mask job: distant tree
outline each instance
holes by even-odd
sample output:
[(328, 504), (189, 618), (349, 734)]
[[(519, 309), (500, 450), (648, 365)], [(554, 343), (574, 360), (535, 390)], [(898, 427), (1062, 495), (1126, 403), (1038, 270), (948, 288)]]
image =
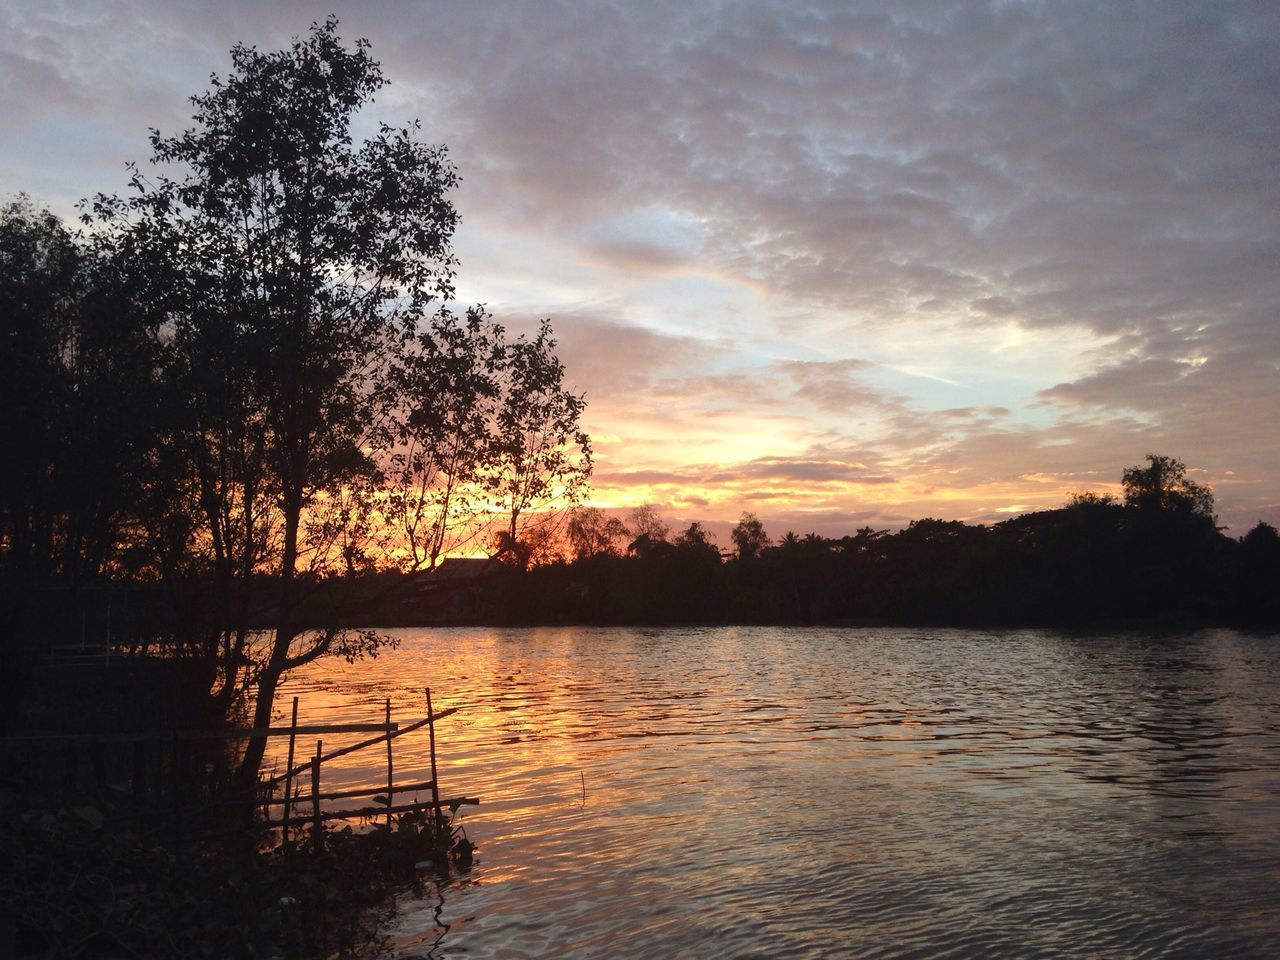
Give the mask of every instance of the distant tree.
[(670, 530), (669, 525), (662, 519), (653, 505), (645, 504), (632, 510), (627, 525), (633, 537), (637, 539), (645, 537), (652, 543), (668, 541)]
[(1108, 507), (1116, 504), (1116, 497), (1111, 494), (1100, 494), (1090, 491), (1081, 491), (1070, 494), (1066, 507), (1073, 508)]
[(870, 527), (862, 527), (857, 530), (854, 536), (845, 536), (834, 542), (833, 547), (846, 556), (861, 556), (867, 554), (872, 550), (873, 544), (886, 538), (890, 533), (886, 530), (876, 530)]
[(1213, 519), (1214, 498), (1210, 489), (1189, 479), (1185, 464), (1177, 458), (1148, 454), (1146, 466), (1139, 465), (1125, 469), (1122, 478), (1125, 505), (1137, 509), (1170, 511)]
[(570, 546), (576, 559), (582, 560), (597, 556), (618, 556), (630, 533), (619, 517), (607, 515), (597, 508), (580, 506), (571, 511), (566, 530)]
[(1273, 623), (1280, 622), (1280, 534), (1273, 525), (1261, 521), (1240, 540), (1239, 569), (1236, 586), (1238, 612), (1249, 621)]
[(1241, 540), (1242, 544), (1247, 548), (1262, 553), (1280, 556), (1280, 534), (1274, 526), (1263, 521), (1259, 521)]
[(675, 545), (679, 551), (686, 553), (707, 556), (713, 556), (719, 562), (719, 551), (711, 534), (698, 522), (692, 522), (689, 527), (676, 538)]
[(1229, 558), (1233, 545), (1216, 530), (1213, 508), (1214, 498), (1209, 488), (1189, 480), (1184, 462), (1175, 458), (1151, 454), (1146, 464), (1125, 469), (1122, 477), (1125, 507), (1123, 550), (1124, 554), (1125, 606), (1134, 616), (1207, 616), (1212, 609), (1220, 608), (1229, 592)]
[(754, 513), (744, 512), (731, 532), (731, 536), (736, 548), (738, 559), (743, 562), (759, 558), (770, 542), (761, 522)]
[(557, 511), (541, 518), (538, 523), (528, 525), (518, 539), (512, 539), (506, 529), (499, 530), (493, 540), (492, 558), (516, 570), (524, 571), (553, 564), (562, 564), (566, 561), (563, 534), (560, 522), (563, 518), (563, 512)]

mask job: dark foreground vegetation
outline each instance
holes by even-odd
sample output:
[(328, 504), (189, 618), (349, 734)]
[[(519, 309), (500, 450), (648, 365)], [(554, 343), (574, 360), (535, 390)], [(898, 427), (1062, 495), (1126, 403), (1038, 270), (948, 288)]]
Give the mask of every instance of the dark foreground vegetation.
[(401, 896), (422, 894), (439, 876), (434, 865), (441, 862), (424, 814), (399, 816), (391, 827), (380, 824), (360, 833), (349, 828), (327, 831), (321, 853), (308, 846), (259, 846), (250, 834), (212, 846), (188, 846), (180, 853), (137, 832), (104, 827), (98, 809), (84, 805), (67, 811), (5, 818), (0, 824), (0, 854), (6, 862), (0, 877), (0, 895), (5, 903), (3, 956), (112, 958), (371, 957), (387, 945), (383, 930)]

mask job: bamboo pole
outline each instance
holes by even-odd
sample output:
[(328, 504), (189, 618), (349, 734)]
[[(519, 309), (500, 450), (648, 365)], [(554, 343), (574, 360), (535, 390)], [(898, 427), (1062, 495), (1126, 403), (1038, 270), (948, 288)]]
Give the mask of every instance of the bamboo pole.
[(387, 818), (387, 825), (390, 829), (392, 818), (390, 810), (393, 791), (393, 757), (391, 721), (391, 702), (389, 696), (385, 702), (385, 717), (387, 729), (386, 740), (387, 768), (387, 803), (388, 807)]
[(434, 806), (437, 823), (441, 820), (439, 798), (436, 747), (434, 724), (435, 716), (433, 712), (431, 693), (429, 686), (425, 690), (427, 709), (427, 716), (429, 736), (432, 794), (432, 801)]
[[(386, 808), (379, 806), (349, 810), (329, 811), (322, 813), (319, 817), (299, 815), (293, 816), (290, 822), (294, 825), (305, 824), (310, 820), (313, 824), (318, 821), (328, 821), (364, 817), (369, 818), (380, 817), (386, 812)], [(462, 806), (475, 806), (480, 804), (479, 798), (469, 797), (443, 799), (437, 803), (431, 802), (410, 803), (392, 806), (391, 813), (401, 813), (429, 809), (456, 808)], [(266, 825), (270, 827), (281, 827), (283, 820), (269, 820)]]
[[(386, 788), (380, 786), (376, 787), (349, 790), (324, 792), (320, 796), (321, 800), (351, 799), (377, 796), (384, 793)], [(392, 787), (393, 794), (401, 794), (405, 793), (430, 790), (432, 785), (431, 780), (412, 783), (396, 785)], [(311, 802), (310, 794), (294, 797), (292, 806), (300, 807)], [(265, 802), (264, 806), (270, 807), (283, 805), (286, 800), (273, 798)]]
[[(232, 728), (221, 730), (195, 730), (179, 731), (174, 734), (144, 733), (112, 734), (29, 734), (0, 737), (0, 745), (12, 743), (105, 743), (168, 742), (173, 736), (182, 741), (230, 739), (253, 737), (278, 737), (291, 735), (319, 735), (378, 732), (379, 736), (363, 745), (379, 742), (386, 736), (386, 723), (381, 721), (363, 723), (298, 725), (295, 729), (288, 726), (276, 726), (261, 728)], [(411, 728), (400, 729), (398, 724), (392, 724), (393, 733), (399, 735), (426, 725), (424, 719)], [(441, 714), (456, 712), (457, 707)], [(285, 779), (282, 774), (277, 780)]]
[[(461, 708), (449, 708), (436, 714), (434, 718), (428, 717), (403, 727), (392, 723), (393, 730), (392, 737), (396, 738), (415, 731), (427, 725), (431, 719), (442, 719), (457, 712)], [(381, 742), (388, 735), (384, 732), (380, 735), (358, 743), (332, 751), (322, 758), (326, 761), (350, 753)], [(281, 774), (266, 782), (274, 784), (282, 781), (287, 774)], [(369, 729), (380, 730), (385, 730), (385, 724), (366, 725)], [(310, 762), (295, 769), (294, 773), (299, 773), (306, 769)]]
[[(292, 710), (287, 759), (287, 770), (290, 771), (285, 780), (284, 813), (284, 818), (287, 823), (291, 805), (292, 784), (293, 780), (292, 771), (294, 763), (299, 697), (294, 695), (292, 703)], [(287, 847), (290, 839), (288, 825), (283, 828), (282, 840)]]
[(323, 830), (320, 806), (320, 773), (322, 758), (322, 741), (317, 740), (316, 751), (312, 764), (312, 831), (314, 850), (317, 855), (323, 851)]
[(180, 772), (179, 763), (179, 742), (176, 735), (176, 726), (171, 744), (171, 776), (172, 804), (174, 824), (175, 850), (177, 860), (180, 866), (183, 859), (183, 845)]

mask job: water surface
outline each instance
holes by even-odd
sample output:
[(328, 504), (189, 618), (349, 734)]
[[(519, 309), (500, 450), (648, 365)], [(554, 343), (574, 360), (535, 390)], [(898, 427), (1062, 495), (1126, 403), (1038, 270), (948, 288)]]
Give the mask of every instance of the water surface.
[[(423, 688), (430, 685), (437, 706), (466, 708), (438, 725), (443, 794), (481, 796), (462, 821), (479, 847), (473, 867), (425, 900), (408, 903), (392, 933), (406, 956), (450, 958), (599, 957), (1277, 957), (1280, 948), (1280, 639), (1219, 631), (1162, 637), (1063, 633), (759, 628), (510, 630), (461, 628), (393, 631), (402, 647), (368, 664), (317, 663), (285, 686), (279, 704), (299, 694), (302, 720), (381, 718), (384, 695), (402, 722), (423, 714)], [(384, 754), (371, 750), (350, 755), (326, 769), (325, 787), (384, 783)], [(411, 734), (396, 743), (397, 779), (428, 779), (427, 738)]]

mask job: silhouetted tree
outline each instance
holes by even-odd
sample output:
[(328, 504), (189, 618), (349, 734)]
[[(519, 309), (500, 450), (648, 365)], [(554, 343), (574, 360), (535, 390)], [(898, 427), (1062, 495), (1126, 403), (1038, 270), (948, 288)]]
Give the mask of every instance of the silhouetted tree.
[(520, 337), (505, 345), (501, 355), (500, 389), (495, 411), (493, 439), (486, 452), (483, 476), (506, 523), (498, 541), (498, 553), (530, 557), (553, 546), (559, 515), (546, 509), (553, 504), (576, 504), (585, 491), (592, 465), (589, 437), (580, 429), (579, 420), (585, 406), (585, 398), (564, 386), (565, 368), (553, 351), (556, 344), (548, 321), (543, 321), (534, 337)]
[(1147, 465), (1125, 469), (1122, 480), (1127, 511), (1122, 548), (1125, 559), (1124, 574), (1127, 607), (1131, 614), (1150, 617), (1203, 616), (1221, 603), (1230, 565), (1225, 554), (1230, 544), (1216, 531), (1212, 490), (1187, 479), (1185, 463), (1176, 458), (1151, 454), (1147, 458)]
[[(273, 638), (247, 673), (256, 686), (255, 726), (268, 726), (276, 688), (284, 672), (330, 653), (352, 658), (376, 651), (381, 640), (371, 632), (342, 630), (335, 617), (316, 630), (308, 585), (334, 569), (356, 573), (369, 540), (371, 503), (384, 478), (380, 455), (395, 432), (386, 428), (403, 411), (394, 376), (396, 360), (411, 350), (436, 301), (451, 296), (454, 261), (448, 245), (457, 217), (446, 195), (457, 179), (442, 149), (419, 144), (416, 127), (380, 126), (366, 142), (354, 146), (349, 130), (352, 117), (386, 83), (364, 40), (344, 48), (331, 18), (283, 51), (264, 53), (242, 45), (232, 49), (233, 72), (193, 99), (195, 126), (176, 137), (151, 136), (158, 172), (153, 179), (134, 173), (130, 198), (97, 197), (93, 213), (155, 278), (150, 307), (162, 311), (173, 399), (185, 409), (177, 436), (196, 477), (212, 565), (244, 586), (258, 573), (271, 573)], [(247, 659), (244, 612), (227, 611), (220, 638), (223, 689), (234, 688)], [(265, 742), (251, 740), (241, 770), (246, 781), (255, 778)]]
[(571, 548), (576, 559), (581, 560), (598, 556), (618, 556), (630, 532), (618, 517), (606, 515), (603, 511), (593, 507), (577, 507), (571, 512), (567, 525), (567, 534)]
[(770, 542), (761, 522), (754, 513), (744, 512), (731, 532), (731, 537), (734, 543), (739, 561), (750, 561), (758, 558)]
[(713, 536), (698, 522), (692, 522), (689, 527), (676, 538), (675, 545), (679, 551), (715, 559), (719, 563), (719, 551), (714, 542)]
[(627, 526), (633, 538), (647, 537), (651, 543), (663, 542), (667, 541), (670, 531), (669, 525), (662, 519), (653, 505), (645, 504), (632, 510), (628, 520)]
[[(129, 197), (98, 196), (86, 217), (121, 311), (149, 333), (156, 369), (167, 393), (148, 463), (147, 512), (132, 539), (187, 587), (185, 615), (173, 618), (179, 649), (207, 662), (215, 700), (224, 705), (250, 683), (256, 696), (254, 726), (268, 726), (277, 685), (285, 672), (327, 655), (374, 655), (386, 638), (341, 626), (377, 599), (366, 578), (377, 555), (397, 557), (405, 569), (431, 568), (449, 550), (500, 520), (507, 554), (523, 566), (559, 553), (553, 526), (528, 520), (580, 495), (590, 468), (590, 444), (578, 424), (585, 400), (566, 388), (548, 322), (532, 336), (511, 338), (479, 307), (459, 316), (439, 305), (452, 297), (454, 209), (447, 196), (457, 177), (442, 148), (419, 144), (417, 127), (380, 126), (366, 142), (353, 144), (350, 121), (386, 82), (365, 41), (344, 48), (332, 17), (281, 52), (232, 49), (233, 72), (193, 99), (195, 126), (174, 138), (152, 133), (156, 176), (133, 172)], [(251, 739), (240, 770), (244, 783), (255, 779), (265, 745)], [(270, 644), (251, 643), (254, 627), (272, 625)]]
[(13, 593), (5, 599), (14, 604), (25, 596), (21, 586), (34, 577), (48, 577), (60, 568), (60, 543), (65, 532), (66, 492), (61, 475), (73, 447), (75, 380), (72, 357), (76, 343), (86, 279), (82, 252), (59, 220), (22, 197), (0, 209), (0, 407), (0, 444), (7, 465), (0, 472), (0, 536), (6, 549), (0, 555), (0, 572)]
[(1122, 479), (1125, 505), (1141, 509), (1156, 509), (1180, 512), (1204, 517), (1212, 520), (1214, 499), (1211, 489), (1188, 479), (1186, 465), (1178, 458), (1149, 454), (1146, 466), (1134, 466), (1124, 470)]
[(1237, 575), (1237, 604), (1244, 618), (1250, 622), (1280, 623), (1280, 535), (1274, 526), (1264, 522), (1260, 522), (1240, 540), (1239, 571)]
[(125, 534), (135, 522), (155, 431), (155, 357), (147, 342), (147, 333), (120, 304), (110, 262), (91, 246), (80, 242), (56, 217), (21, 198), (0, 209), (0, 405), (0, 444), (5, 451), (5, 468), (0, 473), (0, 574), (10, 598), (21, 603), (32, 580), (58, 579), (64, 590), (120, 570), (129, 561)]
[(1116, 497), (1111, 494), (1098, 494), (1092, 491), (1080, 491), (1070, 495), (1067, 505), (1068, 508), (1084, 507), (1109, 506), (1116, 503)]

